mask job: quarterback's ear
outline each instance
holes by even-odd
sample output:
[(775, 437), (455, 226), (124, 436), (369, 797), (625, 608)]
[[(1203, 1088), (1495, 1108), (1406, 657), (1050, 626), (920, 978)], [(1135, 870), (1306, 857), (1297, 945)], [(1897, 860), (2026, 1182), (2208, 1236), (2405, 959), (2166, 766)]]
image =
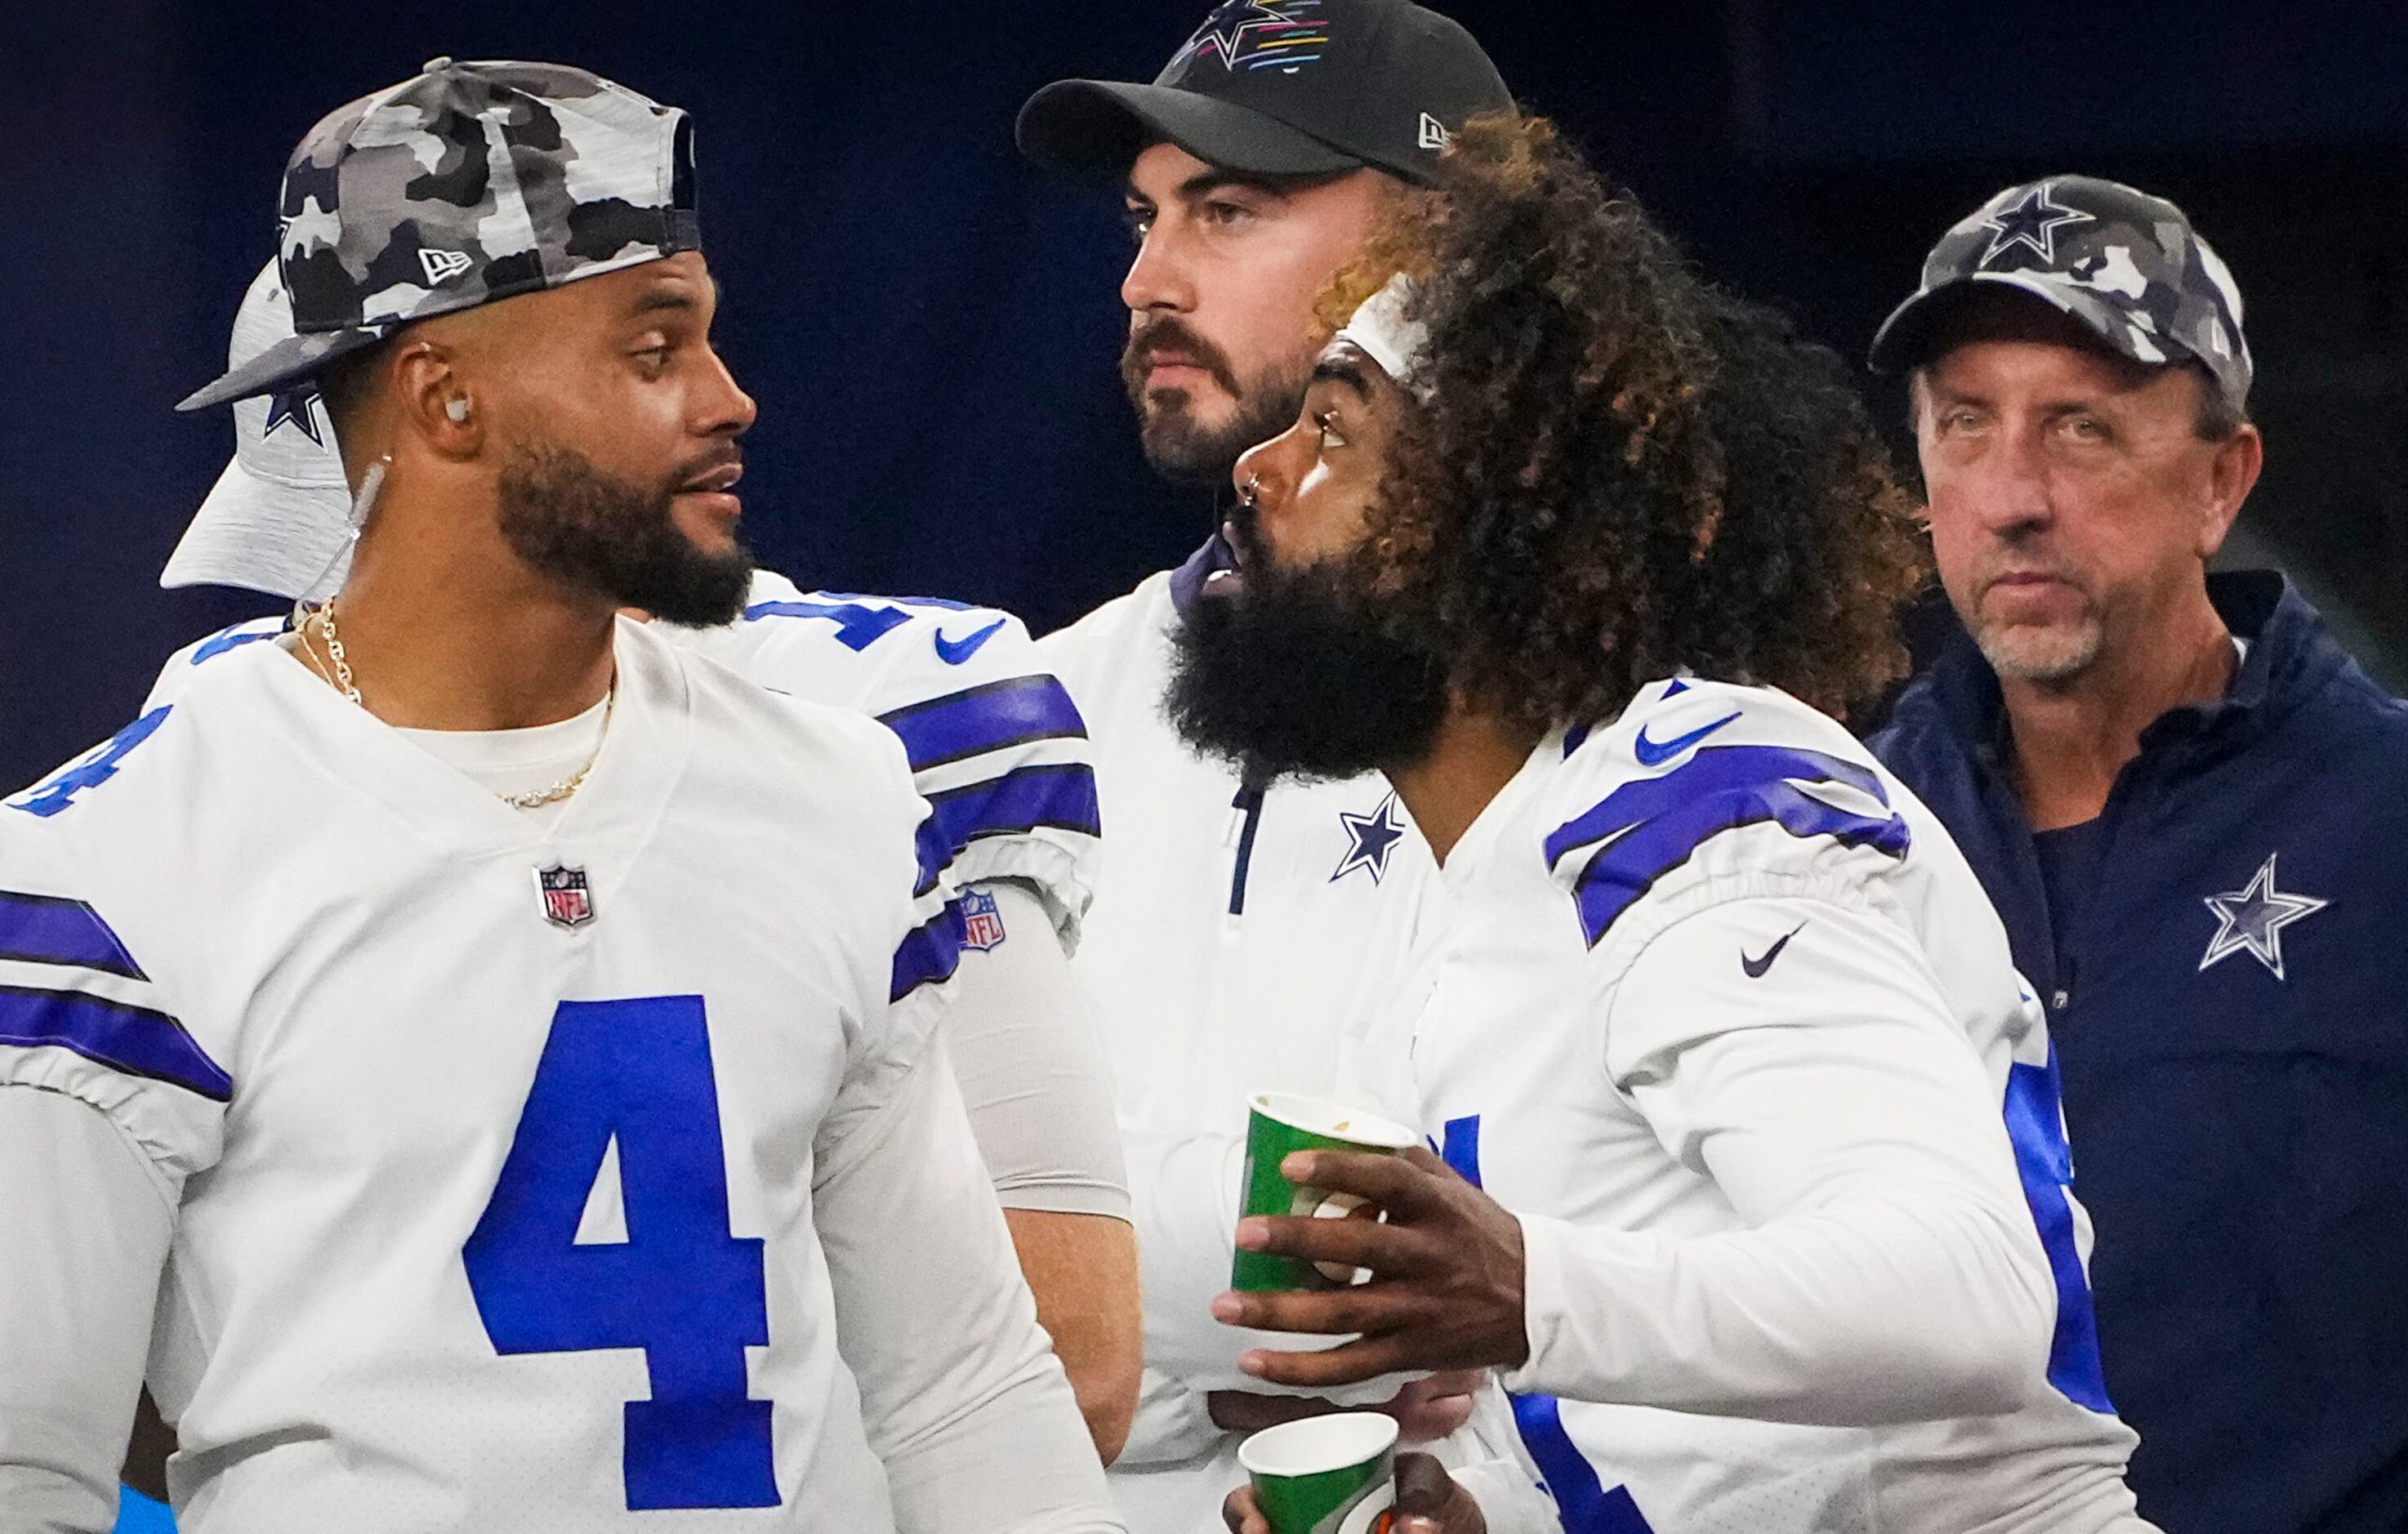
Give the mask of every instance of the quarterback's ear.
[(439, 456), (455, 460), (472, 459), (481, 450), (484, 429), (452, 349), (438, 339), (422, 335), (405, 337), (389, 365), (398, 427), (422, 439)]

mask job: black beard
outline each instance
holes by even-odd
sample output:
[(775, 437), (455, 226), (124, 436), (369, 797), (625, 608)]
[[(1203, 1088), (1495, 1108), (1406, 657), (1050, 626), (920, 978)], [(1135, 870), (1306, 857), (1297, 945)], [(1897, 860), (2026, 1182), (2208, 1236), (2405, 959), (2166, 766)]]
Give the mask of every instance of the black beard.
[[(500, 530), (509, 547), (531, 567), (576, 590), (605, 597), (616, 607), (639, 609), (654, 618), (687, 626), (713, 626), (732, 622), (741, 611), (754, 565), (740, 539), (725, 554), (710, 554), (697, 548), (673, 522), (674, 495), (712, 463), (685, 466), (667, 485), (647, 490), (604, 471), (577, 451), (556, 443), (515, 447), (497, 481)], [(732, 461), (732, 448), (712, 462)]]
[(1368, 581), (1354, 561), (1339, 559), (1284, 572), (1257, 561), (1242, 574), (1243, 588), (1230, 595), (1201, 595), (1174, 635), (1173, 668), (1165, 710), (1188, 744), (1233, 764), (1253, 783), (1281, 779), (1334, 780), (1410, 765), (1428, 755), (1448, 710), (1447, 670), (1439, 657), (1399, 637), (1406, 627), (1360, 593)]

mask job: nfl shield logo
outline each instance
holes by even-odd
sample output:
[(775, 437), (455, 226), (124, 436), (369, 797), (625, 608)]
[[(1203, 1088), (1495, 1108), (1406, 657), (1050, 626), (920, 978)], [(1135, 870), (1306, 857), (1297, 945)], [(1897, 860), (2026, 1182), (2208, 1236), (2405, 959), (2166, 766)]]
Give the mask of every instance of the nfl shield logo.
[(965, 930), (963, 946), (988, 952), (1004, 941), (1006, 934), (996, 901), (990, 893), (973, 888), (964, 894), (961, 903)]
[(538, 871), (536, 875), (546, 920), (563, 928), (573, 929), (591, 923), (595, 915), (587, 875), (583, 868), (556, 864)]

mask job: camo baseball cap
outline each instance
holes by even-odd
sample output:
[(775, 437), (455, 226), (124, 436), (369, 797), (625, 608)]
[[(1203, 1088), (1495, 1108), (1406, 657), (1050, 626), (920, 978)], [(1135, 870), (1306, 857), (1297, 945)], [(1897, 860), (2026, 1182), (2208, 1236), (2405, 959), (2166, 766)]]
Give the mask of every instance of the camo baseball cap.
[(1429, 182), (1452, 134), (1474, 114), (1514, 112), (1515, 103), (1491, 60), (1460, 23), (1406, 0), (1222, 0), (1150, 84), (1086, 79), (1058, 80), (1035, 93), (1017, 116), (1016, 141), (1025, 154), (1039, 163), (1086, 175), (1122, 177), (1149, 141), (1167, 140), (1217, 167), (1261, 175), (1327, 175), (1369, 165), (1415, 182)]
[(685, 114), (580, 69), (552, 64), (434, 60), (410, 79), (359, 99), (322, 119), (295, 149), (283, 176), (279, 229), (282, 289), (290, 295), (295, 335), (186, 398), (178, 408), (187, 411), (272, 390), (391, 334), (403, 324), (698, 249), (690, 124)]
[(2082, 176), (2058, 176), (2005, 189), (1951, 229), (1928, 254), (1918, 290), (1892, 312), (1872, 340), (1870, 361), (1875, 372), (1897, 373), (1925, 361), (1935, 323), (1975, 283), (2000, 284), (2032, 294), (2091, 328), (2114, 351), (2140, 363), (2157, 366), (2194, 360), (2208, 371), (2221, 394), (2235, 409), (2244, 409), (2254, 368), (2242, 326), (2243, 298), (2228, 267), (2175, 204), (2120, 183)]

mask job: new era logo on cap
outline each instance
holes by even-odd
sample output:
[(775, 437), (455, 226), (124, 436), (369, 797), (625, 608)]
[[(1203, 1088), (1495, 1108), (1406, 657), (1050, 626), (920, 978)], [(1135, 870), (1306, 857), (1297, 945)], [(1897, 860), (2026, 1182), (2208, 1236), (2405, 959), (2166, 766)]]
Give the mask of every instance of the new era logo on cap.
[(1427, 112), (1420, 115), (1417, 148), (1442, 151), (1451, 142), (1452, 135), (1441, 122)]
[(418, 258), (428, 283), (432, 285), (438, 284), (467, 270), (473, 262), (466, 252), (430, 249), (422, 249), (418, 253)]

